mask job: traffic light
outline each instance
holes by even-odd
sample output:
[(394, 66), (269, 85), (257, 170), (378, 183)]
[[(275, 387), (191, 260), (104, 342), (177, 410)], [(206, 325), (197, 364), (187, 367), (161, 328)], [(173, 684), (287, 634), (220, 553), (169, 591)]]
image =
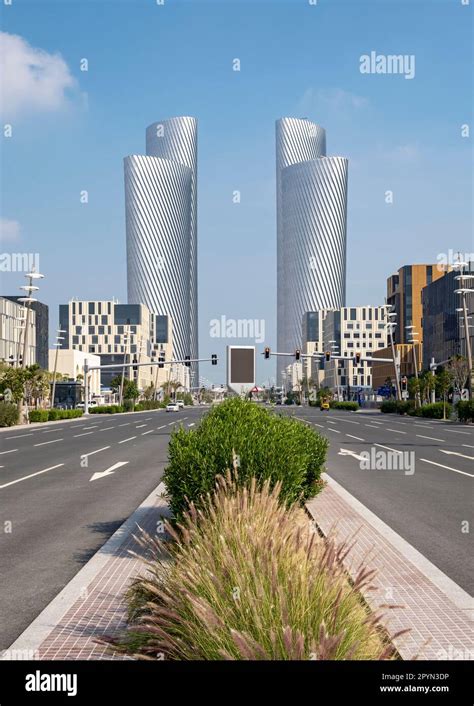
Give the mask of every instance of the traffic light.
[(331, 353), (328, 351), (326, 351), (325, 355), (325, 359), (328, 363), (330, 361), (331, 357)]
[(295, 353), (295, 357), (296, 361), (299, 361), (300, 359), (301, 351), (298, 349), (296, 349)]
[(136, 365), (138, 362), (136, 356), (135, 356), (133, 360), (134, 365), (133, 366), (133, 371), (136, 372), (138, 371), (138, 366)]
[(407, 388), (407, 383), (408, 381), (406, 376), (403, 376), (401, 380), (402, 385), (402, 389), (406, 390)]
[(160, 368), (164, 368), (164, 351), (160, 351), (158, 361), (158, 367)]
[(359, 365), (361, 361), (361, 354), (360, 352), (356, 352), (355, 355), (355, 361), (356, 365)]
[(264, 350), (264, 357), (265, 359), (269, 359), (270, 357), (271, 351), (269, 347), (266, 347)]
[(217, 356), (216, 354), (212, 354), (211, 357), (211, 364), (213, 365), (217, 365)]
[(187, 354), (185, 357), (185, 366), (189, 368), (190, 366), (191, 368), (190, 358), (189, 354), (188, 356)]

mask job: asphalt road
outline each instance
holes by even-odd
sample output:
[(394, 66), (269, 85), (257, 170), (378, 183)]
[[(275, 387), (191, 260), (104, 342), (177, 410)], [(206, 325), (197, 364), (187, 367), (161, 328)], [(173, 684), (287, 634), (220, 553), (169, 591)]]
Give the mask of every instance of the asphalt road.
[[(141, 503), (160, 481), (167, 458), (168, 441), (173, 427), (182, 423), (187, 428), (197, 423), (207, 408), (184, 408), (179, 413), (167, 413), (162, 410), (131, 414), (111, 415), (91, 415), (87, 418), (22, 429), (4, 430), (0, 436), (0, 649), (6, 649)], [(124, 463), (109, 474), (91, 479), (94, 473), (101, 473), (119, 463)]]
[[(330, 440), (327, 467), (328, 474), (472, 596), (473, 582), (472, 557), (474, 454), (474, 426), (378, 413), (353, 413), (334, 410), (323, 412), (316, 408), (292, 407), (282, 411), (303, 419)], [(371, 452), (371, 448), (383, 457), (399, 458), (399, 463), (406, 462), (402, 470), (381, 470), (361, 468), (361, 451)], [(399, 452), (412, 452), (413, 456), (402, 456)]]
[[(198, 423), (207, 408), (188, 408), (169, 415), (162, 410), (136, 414), (94, 415), (69, 422), (1, 431), (0, 437), (0, 649), (6, 649), (138, 506), (160, 481), (167, 458), (169, 436), (176, 423), (188, 428)], [(330, 439), (327, 472), (367, 507), (463, 588), (472, 594), (472, 543), (465, 522), (472, 524), (472, 486), (474, 475), (474, 428), (470, 426), (371, 413), (322, 412), (313, 408), (289, 407), (275, 410), (296, 416)], [(361, 470), (361, 452), (373, 449), (409, 462), (405, 470)], [(112, 472), (92, 479), (95, 473), (102, 473), (120, 463)], [(414, 456), (401, 457), (399, 452), (412, 452)]]

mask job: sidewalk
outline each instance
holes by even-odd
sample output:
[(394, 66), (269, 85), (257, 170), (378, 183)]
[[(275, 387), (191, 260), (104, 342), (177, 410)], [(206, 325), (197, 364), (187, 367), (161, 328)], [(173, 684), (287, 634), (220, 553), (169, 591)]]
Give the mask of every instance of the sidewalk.
[[(307, 509), (325, 535), (334, 530), (340, 539), (357, 540), (347, 559), (347, 570), (353, 576), (361, 562), (377, 569), (376, 589), (363, 596), (372, 610), (385, 613), (383, 623), (390, 635), (409, 627), (411, 632), (393, 641), (402, 659), (473, 659), (472, 627), (468, 620), (473, 601), (464, 591), (331, 478), (325, 475), (328, 484), (321, 493), (307, 504)], [(128, 549), (139, 550), (132, 535), (138, 533), (138, 525), (150, 533), (155, 533), (157, 521), (169, 515), (167, 503), (162, 496), (165, 487), (161, 482), (142, 504), (10, 647), (4, 659), (75, 660), (121, 660), (130, 658), (110, 651), (95, 642), (98, 637), (116, 635), (126, 628), (126, 607), (123, 598), (131, 579), (144, 569), (142, 563), (128, 553)]]
[(385, 614), (382, 623), (391, 635), (408, 628), (410, 632), (393, 640), (402, 659), (450, 660), (457, 659), (463, 660), (474, 659), (472, 614), (473, 600), (468, 594), (334, 480), (325, 474), (324, 478), (328, 484), (318, 496), (307, 503), (307, 509), (324, 535), (335, 532), (339, 540), (356, 541), (345, 562), (349, 574), (354, 577), (360, 564), (367, 564), (378, 571), (373, 582), (377, 590), (365, 592), (364, 597), (371, 609)]
[(143, 570), (143, 563), (129, 554), (129, 550), (140, 551), (132, 535), (139, 533), (137, 525), (151, 534), (156, 534), (156, 525), (160, 518), (168, 516), (168, 505), (161, 495), (165, 487), (161, 482), (139, 507), (18, 638), (7, 651), (6, 659), (71, 660), (93, 660), (130, 659), (121, 654), (113, 653), (104, 646), (94, 642), (99, 637), (115, 635), (126, 628), (126, 607), (123, 598), (131, 579)]

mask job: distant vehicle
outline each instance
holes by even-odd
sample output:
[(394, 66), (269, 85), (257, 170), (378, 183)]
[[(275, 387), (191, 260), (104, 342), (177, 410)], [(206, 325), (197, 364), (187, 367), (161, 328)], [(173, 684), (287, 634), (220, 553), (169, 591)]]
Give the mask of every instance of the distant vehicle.
[(280, 405), (282, 404), (281, 400), (277, 400), (275, 403), (276, 405)]
[(182, 400), (176, 400), (175, 404), (177, 404), (180, 409), (184, 408), (184, 401)]
[(176, 403), (171, 403), (166, 406), (166, 412), (178, 412), (179, 410), (180, 409), (178, 404)]
[[(96, 400), (91, 400), (88, 405), (90, 409), (90, 407), (94, 407), (98, 406), (98, 404)], [(83, 409), (85, 408), (85, 404), (84, 402), (81, 402), (75, 406), (79, 409)]]

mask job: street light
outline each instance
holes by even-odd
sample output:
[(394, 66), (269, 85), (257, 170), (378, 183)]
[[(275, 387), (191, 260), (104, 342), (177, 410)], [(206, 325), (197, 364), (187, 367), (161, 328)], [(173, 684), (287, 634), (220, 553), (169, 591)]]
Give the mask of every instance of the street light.
[[(418, 381), (418, 367), (416, 351), (416, 346), (419, 342), (418, 337), (417, 339), (418, 334), (414, 325), (408, 325), (404, 327), (409, 333), (411, 337), (408, 341), (408, 343), (413, 345), (413, 354), (415, 373), (415, 377)], [(416, 392), (415, 398), (419, 398), (419, 394), (420, 393)], [(420, 402), (421, 407), (421, 399)]]
[[(37, 299), (31, 296), (32, 292), (38, 291), (39, 287), (33, 284), (33, 280), (43, 279), (44, 275), (40, 273), (36, 272), (34, 268), (24, 276), (30, 281), (27, 285), (20, 286), (21, 289), (27, 292), (28, 296), (20, 297), (19, 301), (23, 302), (26, 306), (25, 329), (23, 343), (23, 350), (22, 369), (26, 368), (27, 360), (28, 332), (31, 304), (37, 301)], [(26, 403), (26, 413), (25, 415), (27, 421), (28, 419), (28, 407)], [(19, 407), (20, 409), (21, 402), (20, 401)]]
[[(470, 400), (472, 397), (472, 353), (469, 331), (469, 327), (467, 305), (467, 294), (473, 293), (474, 289), (464, 286), (464, 280), (470, 280), (474, 279), (474, 273), (461, 272), (455, 278), (456, 281), (460, 281), (461, 287), (455, 290), (454, 293), (461, 295), (461, 300), (464, 322), (464, 334), (466, 342), (466, 349), (468, 361), (469, 374), (468, 375), (468, 396)], [(452, 268), (462, 270), (470, 265), (468, 264), (470, 263), (459, 260)]]
[(58, 353), (60, 345), (60, 341), (64, 340), (64, 337), (59, 335), (66, 332), (65, 330), (59, 329), (57, 331), (55, 346), (56, 347), (54, 368), (53, 377), (52, 389), (51, 394), (51, 403), (50, 405), (52, 409), (54, 406), (55, 395), (56, 381), (57, 367), (58, 357)]

